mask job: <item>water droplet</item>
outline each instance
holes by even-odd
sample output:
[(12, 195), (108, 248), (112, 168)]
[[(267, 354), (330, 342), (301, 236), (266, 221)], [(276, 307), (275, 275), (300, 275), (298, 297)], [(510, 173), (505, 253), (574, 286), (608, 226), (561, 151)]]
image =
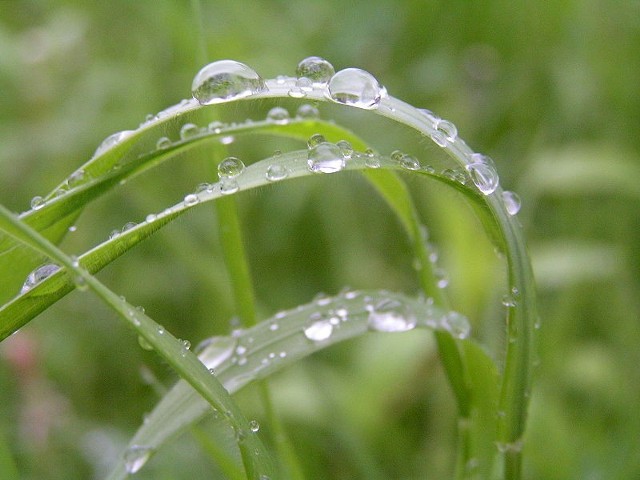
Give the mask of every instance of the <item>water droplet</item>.
[(75, 225), (71, 225), (68, 229), (69, 232), (72, 233), (77, 231), (77, 226)]
[(144, 350), (150, 351), (153, 350), (153, 346), (141, 335), (139, 335), (138, 338), (138, 342), (141, 348)]
[(267, 119), (277, 124), (285, 124), (289, 121), (290, 117), (288, 110), (282, 107), (275, 107), (268, 111)]
[(220, 193), (224, 195), (233, 194), (239, 190), (239, 185), (235, 179), (222, 178), (219, 183), (220, 187)]
[(307, 78), (315, 85), (324, 85), (332, 78), (335, 72), (333, 65), (323, 58), (315, 56), (311, 56), (304, 59), (298, 64), (296, 72), (298, 78)]
[(436, 283), (437, 287), (442, 289), (447, 287), (449, 284), (449, 278), (447, 273), (444, 269), (438, 268), (434, 270), (434, 276), (436, 280)]
[(275, 182), (275, 181), (279, 181), (284, 179), (289, 175), (288, 169), (284, 166), (280, 164), (273, 164), (269, 166), (265, 175), (267, 180)]
[(408, 331), (414, 328), (416, 324), (416, 318), (414, 312), (405, 304), (393, 299), (383, 299), (372, 308), (369, 312), (368, 325), (371, 330), (386, 332), (401, 332)]
[(517, 301), (512, 295), (508, 294), (507, 294), (503, 296), (502, 300), (502, 304), (507, 307), (513, 307), (517, 306)]
[(223, 145), (229, 145), (231, 144), (235, 141), (235, 137), (231, 135), (227, 135), (220, 138), (220, 143)]
[(336, 145), (337, 145), (340, 150), (341, 154), (346, 159), (352, 158), (351, 157), (353, 153), (353, 148), (351, 144), (347, 141), (345, 140), (340, 140), (342, 141), (338, 141)]
[(199, 197), (195, 194), (189, 194), (184, 197), (184, 204), (187, 206), (193, 206), (199, 203)]
[(165, 328), (163, 326), (159, 325), (157, 328), (157, 331), (159, 335), (163, 335), (165, 332)]
[(58, 265), (54, 264), (46, 264), (42, 265), (31, 272), (27, 277), (21, 289), (21, 295), (27, 292), (30, 290), (36, 285), (61, 269)]
[(401, 167), (406, 169), (409, 170), (419, 170), (420, 168), (420, 163), (414, 156), (406, 154), (400, 158), (399, 162)]
[(251, 420), (249, 423), (249, 427), (251, 431), (251, 432), (255, 433), (259, 431), (260, 427), (259, 422), (255, 420)]
[(221, 133), (222, 129), (226, 126), (223, 122), (219, 121), (211, 121), (208, 126), (208, 130), (212, 133), (217, 134)]
[(116, 238), (119, 237), (119, 236), (121, 232), (118, 230), (112, 230), (110, 234), (109, 235), (109, 239), (111, 240)]
[(192, 123), (185, 123), (180, 130), (180, 139), (185, 140), (197, 136), (200, 132), (200, 128), (196, 125)]
[(297, 109), (296, 116), (300, 118), (307, 119), (315, 119), (319, 117), (319, 113), (318, 109), (314, 106), (309, 104), (303, 104)]
[(120, 131), (109, 136), (103, 140), (96, 150), (93, 156), (95, 157), (114, 147), (129, 137), (135, 132), (131, 130)]
[(322, 143), (325, 143), (326, 141), (324, 136), (320, 134), (314, 134), (308, 139), (307, 144), (308, 148), (312, 148)]
[(130, 474), (135, 474), (145, 465), (153, 452), (151, 447), (140, 445), (133, 445), (125, 451), (124, 458), (126, 472)]
[(326, 340), (330, 338), (333, 331), (333, 326), (328, 319), (321, 319), (314, 322), (308, 327), (304, 329), (304, 334), (306, 338), (313, 341), (318, 342)]
[(33, 210), (38, 210), (45, 206), (46, 202), (43, 197), (39, 196), (34, 196), (31, 201), (30, 205)]
[(492, 161), (490, 158), (480, 154), (473, 154), (471, 157), (471, 163), (466, 168), (473, 182), (483, 195), (490, 195), (496, 190), (499, 184), (499, 178)]
[(448, 142), (454, 142), (458, 136), (457, 127), (453, 123), (446, 120), (440, 120), (436, 122), (435, 129), (440, 133), (441, 133)]
[(512, 216), (516, 215), (519, 211), (521, 207), (521, 201), (519, 196), (515, 192), (509, 191), (504, 191), (502, 194), (504, 204), (508, 214)]
[(380, 168), (380, 160), (377, 154), (371, 149), (367, 149), (365, 152), (365, 165), (370, 168)]
[(197, 73), (192, 84), (192, 95), (202, 106), (250, 96), (266, 90), (265, 82), (255, 71), (246, 65), (232, 60), (222, 60), (208, 64)]
[(137, 226), (135, 222), (128, 222), (124, 224), (121, 230), (122, 234), (123, 233)]
[(157, 218), (156, 214), (151, 213), (146, 216), (145, 220), (147, 223), (151, 223), (155, 221)]
[(463, 315), (454, 311), (450, 311), (442, 318), (442, 327), (446, 330), (453, 336), (459, 339), (464, 339), (469, 336), (471, 329), (468, 319)]
[(191, 345), (190, 341), (186, 340), (181, 340), (181, 356), (185, 357), (191, 346)]
[(466, 184), (467, 179), (463, 171), (458, 169), (445, 169), (441, 172), (443, 176), (457, 182), (461, 184)]
[(341, 171), (345, 166), (345, 160), (339, 147), (334, 144), (327, 142), (323, 142), (309, 149), (308, 156), (308, 166), (311, 171), (315, 173), (333, 173)]
[(222, 179), (226, 178), (229, 179), (235, 178), (242, 174), (245, 168), (244, 163), (239, 159), (235, 157), (228, 157), (221, 162), (218, 166), (218, 176)]
[(74, 187), (80, 184), (84, 181), (85, 177), (85, 173), (84, 170), (77, 170), (69, 176), (67, 182), (70, 187)]
[(172, 142), (168, 137), (164, 136), (158, 139), (156, 143), (156, 148), (160, 150), (162, 149), (166, 149), (172, 146)]
[(369, 73), (363, 70), (355, 68), (347, 68), (336, 73), (330, 80), (328, 86), (329, 94), (330, 98), (336, 102), (353, 106), (365, 109), (373, 109), (377, 108), (384, 91), (376, 79)]

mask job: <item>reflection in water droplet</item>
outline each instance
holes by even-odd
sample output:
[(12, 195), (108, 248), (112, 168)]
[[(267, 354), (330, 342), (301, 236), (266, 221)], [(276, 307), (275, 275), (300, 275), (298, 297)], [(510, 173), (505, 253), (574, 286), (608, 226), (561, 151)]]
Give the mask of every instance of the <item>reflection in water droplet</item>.
[(290, 117), (289, 112), (285, 108), (281, 107), (275, 107), (268, 111), (267, 119), (277, 124), (285, 124), (289, 121)]
[(386, 332), (402, 332), (410, 330), (414, 328), (416, 324), (416, 318), (414, 312), (406, 305), (397, 300), (389, 299), (383, 299), (370, 310), (368, 320), (368, 325), (371, 330)]
[(312, 148), (322, 143), (326, 142), (325, 138), (323, 135), (319, 134), (314, 134), (309, 138), (307, 142), (308, 148)]
[(21, 289), (21, 295), (27, 292), (36, 285), (61, 269), (58, 265), (54, 264), (46, 264), (42, 265), (31, 272), (27, 277)]
[(303, 104), (297, 109), (296, 116), (300, 118), (309, 119), (314, 119), (319, 117), (319, 113), (318, 109), (314, 106), (309, 104)]
[(365, 152), (365, 165), (370, 168), (380, 168), (380, 160), (377, 154), (371, 149), (367, 149)]
[(288, 169), (284, 166), (280, 164), (273, 164), (268, 167), (266, 174), (266, 179), (273, 182), (278, 181), (285, 179), (288, 175)]
[(521, 207), (521, 201), (519, 196), (515, 192), (509, 191), (504, 191), (502, 194), (504, 204), (508, 214), (512, 216), (516, 215), (519, 211)]
[(244, 163), (239, 159), (235, 157), (228, 157), (221, 162), (218, 166), (218, 175), (220, 179), (230, 179), (235, 178), (242, 174), (245, 169)]
[(172, 144), (172, 142), (168, 137), (164, 136), (158, 139), (156, 143), (156, 148), (160, 150), (169, 148)]
[(340, 149), (337, 145), (327, 142), (323, 142), (309, 149), (308, 156), (308, 164), (309, 170), (315, 173), (333, 173), (341, 171), (345, 166), (345, 160)]
[(34, 196), (31, 201), (30, 203), (31, 209), (36, 210), (38, 210), (45, 206), (46, 203), (43, 197), (39, 196)]
[(334, 66), (326, 60), (320, 57), (314, 56), (310, 57), (307, 57), (298, 64), (296, 72), (298, 78), (308, 78), (313, 84), (320, 85), (326, 84), (332, 77), (335, 73)]
[(351, 157), (353, 153), (353, 148), (351, 144), (347, 141), (345, 140), (341, 140), (336, 143), (336, 144), (340, 150), (341, 154), (346, 159), (352, 158)]
[(195, 77), (192, 84), (192, 95), (202, 106), (250, 96), (266, 90), (265, 82), (255, 71), (246, 65), (232, 60), (222, 60), (211, 63), (200, 70)]
[(184, 140), (195, 137), (196, 136), (200, 133), (200, 130), (198, 126), (192, 123), (185, 123), (181, 128), (180, 133), (180, 137), (183, 141)]
[(420, 163), (414, 156), (406, 154), (401, 157), (399, 162), (401, 167), (406, 169), (409, 170), (419, 170), (420, 168)]
[(140, 445), (133, 445), (127, 449), (124, 454), (124, 459), (126, 472), (130, 474), (135, 474), (144, 466), (150, 457), (153, 451), (151, 447)]
[(365, 109), (376, 109), (385, 91), (375, 78), (369, 73), (363, 70), (355, 68), (347, 68), (336, 73), (328, 83), (329, 97), (336, 102), (353, 106)]
[(326, 340), (330, 338), (332, 334), (333, 330), (333, 326), (328, 319), (322, 319), (316, 321), (304, 330), (304, 334), (306, 338), (313, 341), (318, 342)]

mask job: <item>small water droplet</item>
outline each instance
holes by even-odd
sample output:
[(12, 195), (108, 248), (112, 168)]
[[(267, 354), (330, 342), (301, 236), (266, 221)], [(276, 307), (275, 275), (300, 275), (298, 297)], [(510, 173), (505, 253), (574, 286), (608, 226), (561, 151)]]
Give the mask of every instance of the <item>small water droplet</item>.
[(103, 140), (96, 150), (93, 156), (95, 157), (114, 147), (136, 132), (132, 130), (127, 130), (115, 133), (109, 136)]
[(520, 211), (521, 205), (521, 201), (519, 196), (515, 192), (509, 191), (504, 191), (502, 194), (504, 204), (508, 214), (512, 216), (516, 215)]
[(285, 124), (289, 122), (290, 116), (288, 110), (282, 107), (272, 107), (267, 114), (267, 119), (277, 124)]
[(163, 326), (159, 325), (157, 328), (157, 331), (159, 335), (163, 335), (165, 332), (165, 328)]
[(459, 339), (464, 339), (469, 336), (471, 329), (468, 319), (463, 315), (454, 311), (450, 311), (442, 318), (442, 327), (446, 330), (453, 336)]
[(221, 133), (222, 129), (226, 126), (223, 122), (219, 121), (211, 121), (208, 126), (208, 130), (212, 133), (217, 134)]
[(219, 183), (220, 187), (220, 193), (224, 195), (233, 194), (239, 190), (239, 186), (238, 182), (234, 179), (222, 178)]
[(335, 73), (333, 65), (323, 58), (315, 56), (311, 56), (304, 59), (298, 64), (296, 72), (298, 78), (308, 78), (315, 85), (324, 85), (330, 80)]
[(138, 342), (141, 348), (144, 350), (150, 351), (153, 350), (153, 346), (141, 335), (139, 335), (138, 338)]
[(350, 159), (353, 153), (353, 148), (351, 144), (347, 141), (345, 140), (341, 140), (336, 143), (342, 155), (345, 159)]
[(45, 206), (46, 202), (42, 196), (34, 196), (31, 200), (30, 205), (32, 210), (38, 210)]
[(365, 165), (370, 168), (380, 168), (380, 160), (376, 152), (371, 149), (367, 149), (365, 152)]
[(190, 341), (186, 340), (181, 340), (181, 356), (185, 357), (191, 346), (191, 345)]
[(326, 141), (324, 136), (320, 134), (314, 134), (308, 139), (307, 144), (308, 148), (310, 149), (322, 143), (325, 143)]
[(245, 169), (244, 163), (239, 159), (235, 157), (228, 157), (218, 164), (218, 176), (222, 179), (232, 179), (237, 177), (242, 174)]
[(251, 432), (256, 433), (259, 431), (260, 427), (259, 422), (255, 420), (251, 420), (249, 423), (249, 427), (251, 431)]
[(84, 170), (77, 170), (69, 176), (67, 182), (70, 187), (74, 187), (80, 184), (84, 181), (85, 177), (85, 173)]
[(21, 295), (27, 292), (30, 290), (36, 285), (61, 269), (58, 265), (54, 264), (44, 264), (32, 271), (27, 277), (21, 289)]
[(246, 65), (232, 60), (222, 60), (208, 64), (197, 73), (192, 84), (192, 95), (201, 105), (206, 105), (223, 102), (246, 97), (265, 91), (267, 87), (263, 79), (252, 69)]
[(71, 225), (68, 229), (69, 232), (72, 233), (77, 231), (77, 226), (75, 225)]
[(160, 150), (162, 149), (166, 149), (172, 146), (172, 142), (168, 137), (164, 136), (162, 136), (157, 140), (156, 144), (156, 148)]
[(512, 295), (508, 294), (503, 296), (502, 300), (502, 304), (507, 307), (513, 307), (517, 306), (517, 301)]
[(145, 220), (147, 223), (151, 223), (155, 221), (157, 218), (156, 214), (151, 213), (146, 216)]
[(185, 123), (180, 130), (180, 139), (185, 140), (197, 136), (200, 132), (200, 128), (196, 125), (192, 123)]
[(119, 237), (119, 236), (121, 232), (118, 230), (112, 230), (109, 235), (109, 239), (111, 240), (116, 238)]
[(145, 465), (153, 452), (151, 447), (140, 445), (133, 445), (127, 449), (124, 454), (124, 459), (126, 472), (130, 474), (135, 474)]
[(383, 299), (375, 305), (369, 311), (368, 322), (368, 326), (371, 330), (383, 332), (402, 332), (412, 330), (416, 324), (416, 318), (414, 313), (411, 308), (399, 301), (392, 299)]
[(273, 164), (268, 167), (265, 175), (267, 180), (274, 182), (282, 180), (286, 178), (289, 174), (288, 169), (284, 166), (280, 164)]
[(195, 194), (189, 194), (184, 197), (184, 204), (187, 206), (193, 206), (199, 203), (199, 197)]
[(273, 331), (277, 331), (279, 328), (279, 324), (275, 322), (269, 325), (269, 330)]
[(457, 127), (453, 123), (446, 120), (440, 120), (436, 122), (435, 127), (437, 131), (443, 135), (445, 140), (449, 142), (454, 142), (458, 136)]
[(122, 234), (123, 233), (137, 226), (135, 222), (128, 222), (124, 224), (121, 230)]
[(353, 106), (365, 109), (376, 109), (385, 91), (375, 78), (369, 73), (363, 70), (355, 68), (347, 68), (336, 73), (330, 80), (328, 84), (329, 97), (335, 102)]
[(483, 195), (490, 195), (496, 190), (499, 184), (499, 178), (492, 161), (490, 158), (480, 154), (473, 154), (471, 157), (471, 163), (466, 168), (473, 182)]
[(309, 149), (308, 156), (308, 164), (309, 170), (315, 173), (333, 173), (341, 171), (345, 166), (345, 160), (339, 147), (334, 144), (327, 142), (323, 142)]
[(309, 104), (302, 104), (297, 110), (296, 115), (298, 118), (309, 119), (315, 119), (319, 117), (319, 113), (318, 109), (314, 106)]
[(415, 157), (411, 155), (406, 154), (401, 157), (399, 162), (401, 167), (405, 169), (414, 171), (420, 169), (420, 163)]
[(306, 338), (315, 342), (318, 342), (326, 340), (330, 338), (332, 334), (333, 330), (333, 326), (328, 319), (321, 319), (314, 322), (308, 327), (304, 329), (304, 334)]
[(447, 273), (444, 269), (440, 268), (438, 268), (434, 270), (434, 276), (436, 280), (436, 283), (437, 287), (442, 289), (447, 287), (449, 284), (449, 278)]

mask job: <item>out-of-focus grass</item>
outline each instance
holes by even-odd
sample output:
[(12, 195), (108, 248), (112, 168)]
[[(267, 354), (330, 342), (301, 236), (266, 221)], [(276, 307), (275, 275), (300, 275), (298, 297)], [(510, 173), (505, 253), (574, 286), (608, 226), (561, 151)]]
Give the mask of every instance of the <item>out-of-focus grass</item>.
[[(526, 479), (633, 478), (640, 474), (639, 360), (640, 276), (638, 188), (640, 103), (636, 82), (640, 74), (640, 4), (631, 1), (441, 2), (202, 2), (204, 40), (188, 2), (57, 2), (50, 4), (21, 0), (3, 9), (0, 27), (0, 202), (17, 211), (27, 210), (30, 197), (47, 192), (88, 157), (108, 133), (137, 126), (146, 115), (186, 97), (198, 65), (198, 46), (203, 39), (211, 59), (235, 58), (272, 77), (280, 73), (293, 74), (296, 62), (311, 54), (323, 55), (338, 68), (357, 65), (375, 74), (395, 96), (454, 120), (466, 142), (495, 159), (504, 185), (523, 194), (521, 218), (526, 227), (539, 285), (541, 318), (538, 367), (526, 447)], [(154, 403), (153, 376), (167, 383), (171, 377), (96, 301), (73, 294), (0, 346), (0, 427), (24, 478), (85, 478), (97, 474)], [(382, 341), (374, 337), (324, 353), (276, 380), (276, 399), (311, 478), (317, 465), (329, 462), (347, 478), (414, 472), (424, 467), (438, 478), (448, 478), (451, 459), (452, 401), (436, 358), (413, 346), (414, 336)], [(255, 275), (261, 316), (304, 302), (320, 290), (380, 277), (401, 289), (410, 287), (397, 224), (342, 228), (318, 202), (323, 191), (293, 184), (286, 192), (262, 192), (244, 197), (241, 207)], [(184, 228), (171, 228), (104, 272), (100, 277), (178, 335), (195, 340), (226, 330), (232, 307), (220, 252), (205, 211), (184, 219)], [(205, 172), (199, 165), (186, 162), (169, 164), (171, 179), (131, 185), (120, 194), (120, 209), (100, 201), (63, 244), (68, 252), (78, 251), (106, 237), (110, 231), (164, 206), (156, 194), (161, 189), (165, 203), (181, 198)], [(430, 220), (452, 278), (475, 257), (472, 227), (459, 227), (460, 204), (436, 197), (440, 211), (452, 202), (451, 213)], [(207, 478), (207, 458), (185, 440), (154, 460), (167, 477)], [(463, 295), (464, 310), (487, 315), (482, 295)], [(463, 291), (484, 291), (482, 277), (462, 276)], [(353, 250), (342, 265), (329, 245), (338, 240)], [(378, 245), (395, 245), (388, 255), (368, 251), (363, 237)], [(248, 409), (255, 408), (250, 392), (241, 395)], [(432, 380), (426, 385), (413, 379), (428, 372)], [(269, 217), (278, 217), (278, 231), (269, 228)], [(394, 360), (376, 362), (378, 350)], [(370, 407), (354, 413), (349, 406), (363, 404)], [(350, 197), (337, 187), (336, 199)]]

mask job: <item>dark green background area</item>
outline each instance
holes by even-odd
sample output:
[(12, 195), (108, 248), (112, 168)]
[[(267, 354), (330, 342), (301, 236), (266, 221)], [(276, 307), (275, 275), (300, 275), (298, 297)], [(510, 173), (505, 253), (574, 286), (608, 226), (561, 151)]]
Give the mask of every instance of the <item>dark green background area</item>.
[[(519, 193), (524, 203), (519, 217), (526, 230), (538, 284), (541, 320), (536, 376), (525, 453), (525, 479), (627, 479), (640, 477), (640, 163), (640, 2), (636, 0), (510, 1), (201, 1), (17, 1), (0, 3), (0, 202), (17, 212), (27, 210), (32, 196), (45, 194), (91, 156), (102, 139), (115, 131), (136, 128), (146, 117), (190, 95), (191, 80), (204, 62), (229, 58), (249, 64), (266, 78), (294, 74), (297, 62), (311, 54), (326, 57), (338, 69), (354, 66), (370, 71), (394, 96), (453, 121), (469, 146), (494, 158), (504, 187)], [(141, 368), (168, 386), (174, 375), (150, 353), (140, 350), (135, 337), (93, 297), (75, 292), (0, 346), (0, 443), (9, 447), (23, 478), (97, 478), (157, 399)], [(276, 379), (277, 400), (309, 478), (423, 478), (450, 478), (455, 414), (445, 378), (425, 334), (394, 337), (374, 337), (325, 351)], [(335, 293), (346, 284), (362, 289), (379, 286), (412, 292), (411, 261), (400, 227), (376, 211), (385, 207), (356, 176), (337, 180), (309, 182), (247, 194), (240, 202), (261, 317), (309, 300), (320, 291)], [(212, 212), (204, 210), (182, 219), (106, 269), (100, 278), (179, 336), (197, 342), (209, 335), (226, 333), (233, 312)], [(477, 228), (456, 195), (435, 189), (423, 210), (451, 277), (456, 304), (478, 322), (492, 315), (487, 299), (499, 300), (503, 291), (487, 292), (486, 269), (496, 269)], [(92, 205), (62, 247), (76, 254), (106, 238), (110, 231), (178, 201), (209, 175), (200, 162), (187, 160), (163, 166), (148, 182), (133, 183)], [(210, 462), (188, 436), (158, 454), (139, 478), (210, 478)], [(240, 396), (245, 409), (261, 416), (250, 391)], [(16, 364), (29, 367), (18, 375)]]

